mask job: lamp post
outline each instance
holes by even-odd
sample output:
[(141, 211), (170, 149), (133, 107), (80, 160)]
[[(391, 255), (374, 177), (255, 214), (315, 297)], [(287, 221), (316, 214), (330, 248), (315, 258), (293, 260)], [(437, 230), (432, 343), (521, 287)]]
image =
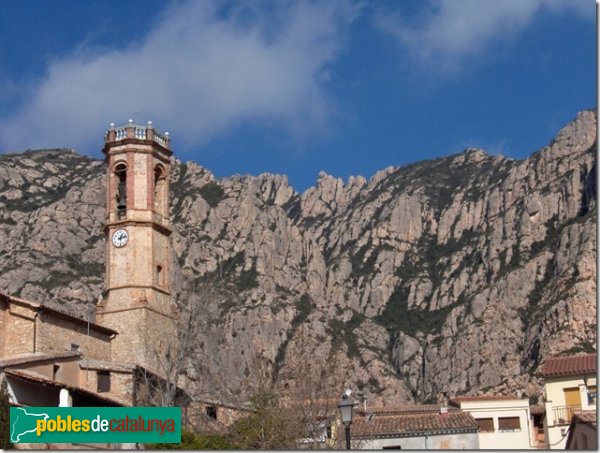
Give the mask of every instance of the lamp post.
[(343, 395), (338, 408), (340, 412), (342, 422), (345, 428), (346, 448), (348, 450), (352, 449), (351, 448), (350, 426), (352, 422), (352, 412), (354, 404), (349, 398), (351, 394), (351, 390), (346, 390)]

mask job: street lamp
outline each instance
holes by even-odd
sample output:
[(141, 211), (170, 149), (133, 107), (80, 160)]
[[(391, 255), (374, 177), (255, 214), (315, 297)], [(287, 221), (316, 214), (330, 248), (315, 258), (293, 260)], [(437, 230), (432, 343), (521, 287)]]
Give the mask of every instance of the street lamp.
[(350, 432), (350, 427), (352, 420), (352, 412), (354, 404), (349, 398), (351, 394), (351, 390), (346, 390), (342, 396), (342, 398), (338, 407), (340, 411), (341, 419), (345, 427), (346, 447), (347, 451), (351, 449), (350, 439), (351, 441)]

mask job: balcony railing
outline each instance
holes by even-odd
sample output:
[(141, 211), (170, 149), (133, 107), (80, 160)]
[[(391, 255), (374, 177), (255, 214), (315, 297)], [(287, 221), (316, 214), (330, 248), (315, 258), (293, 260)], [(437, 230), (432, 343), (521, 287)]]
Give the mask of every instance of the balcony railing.
[(553, 412), (555, 424), (570, 424), (572, 418), (575, 411), (581, 410), (581, 405), (572, 405), (568, 406), (559, 406), (553, 408)]
[(134, 125), (131, 119), (127, 125), (120, 127), (115, 127), (114, 123), (111, 123), (110, 128), (106, 134), (106, 140), (111, 140), (119, 141), (127, 138), (144, 139), (149, 139), (154, 141), (163, 146), (168, 147), (170, 138), (168, 131), (163, 134), (153, 128), (151, 121), (146, 126)]

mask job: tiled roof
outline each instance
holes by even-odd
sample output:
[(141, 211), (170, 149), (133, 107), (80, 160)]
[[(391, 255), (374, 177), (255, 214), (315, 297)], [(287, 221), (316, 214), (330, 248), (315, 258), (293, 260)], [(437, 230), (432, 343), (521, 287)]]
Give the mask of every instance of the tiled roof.
[(597, 429), (597, 415), (596, 411), (575, 411), (573, 417), (573, 422), (587, 424), (591, 425), (595, 429)]
[(111, 405), (124, 406), (128, 406), (128, 404), (117, 399), (104, 396), (84, 388), (55, 381), (37, 373), (20, 370), (5, 370), (5, 374), (22, 380), (49, 385), (59, 388), (65, 388), (75, 394), (80, 394), (102, 401)]
[[(403, 414), (412, 414), (435, 413), (439, 413), (442, 407), (440, 404), (425, 404), (421, 405), (413, 405), (395, 406), (367, 407), (366, 411), (360, 406), (355, 409), (360, 414), (390, 415)], [(448, 411), (455, 411), (458, 409), (451, 407), (447, 407)]]
[(490, 401), (500, 401), (519, 400), (523, 399), (513, 395), (479, 395), (475, 396), (464, 396), (451, 398), (449, 402), (454, 405), (459, 406), (461, 402), (474, 402), (483, 401), (481, 402)]
[(542, 369), (542, 375), (545, 377), (562, 376), (566, 376), (582, 374), (595, 373), (596, 371), (596, 354), (581, 354), (577, 355), (554, 357), (547, 360)]
[(136, 369), (136, 365), (125, 363), (117, 363), (108, 361), (89, 359), (84, 359), (79, 362), (79, 366), (81, 369), (102, 370), (107, 370), (127, 373), (131, 373)]
[(228, 403), (215, 400), (207, 400), (203, 399), (193, 398), (193, 401), (198, 402), (205, 405), (210, 405), (239, 411), (248, 412), (255, 412), (255, 410), (249, 407), (245, 407)]
[(72, 358), (81, 356), (81, 352), (46, 353), (41, 352), (36, 353), (30, 353), (18, 354), (1, 358), (0, 361), (0, 368), (14, 366), (43, 361)]
[(39, 312), (44, 312), (56, 317), (62, 318), (81, 325), (87, 326), (89, 325), (91, 329), (102, 332), (109, 335), (118, 334), (118, 332), (105, 326), (88, 321), (47, 305), (37, 303), (16, 297), (7, 295), (3, 293), (0, 293), (0, 301), (7, 303), (7, 304), (14, 303), (27, 306)]
[(478, 425), (470, 414), (458, 411), (453, 411), (445, 414), (433, 413), (412, 414), (365, 417), (361, 417), (352, 422), (352, 436), (356, 438), (374, 438), (415, 437), (425, 435), (444, 434), (478, 432)]

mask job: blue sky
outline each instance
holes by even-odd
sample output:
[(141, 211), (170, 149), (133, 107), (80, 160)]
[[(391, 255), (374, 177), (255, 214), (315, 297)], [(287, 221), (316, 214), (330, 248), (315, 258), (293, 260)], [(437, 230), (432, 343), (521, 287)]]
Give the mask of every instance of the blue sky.
[(122, 125), (132, 116), (139, 124), (151, 120), (159, 130), (171, 132), (173, 149), (180, 160), (194, 160), (220, 176), (235, 174), (283, 173), (299, 192), (314, 184), (321, 170), (345, 180), (351, 175), (371, 176), (376, 170), (455, 153), (471, 146), (521, 159), (549, 143), (558, 130), (581, 110), (596, 107), (595, 0), (534, 0), (272, 1), (153, 1), (0, 0), (0, 153), (40, 148), (71, 147), (83, 154), (101, 158), (102, 136), (111, 121)]

